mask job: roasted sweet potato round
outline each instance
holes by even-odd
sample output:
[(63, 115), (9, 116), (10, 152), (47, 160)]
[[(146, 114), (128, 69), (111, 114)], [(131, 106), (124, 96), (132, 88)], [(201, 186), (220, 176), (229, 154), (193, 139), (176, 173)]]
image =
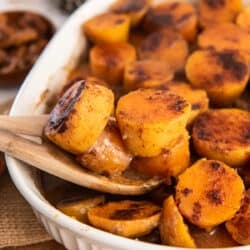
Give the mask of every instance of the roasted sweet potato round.
[(106, 13), (94, 17), (89, 20), (85, 23), (83, 28), (86, 35), (93, 43), (109, 43), (124, 42), (128, 40), (129, 31), (130, 25), (130, 18), (126, 15), (120, 14)]
[(200, 0), (199, 3), (199, 8), (198, 6), (200, 17), (199, 15), (199, 20), (202, 27), (206, 27), (211, 26), (222, 23), (229, 22), (234, 22), (238, 14), (242, 9), (243, 8), (241, 0)]
[(139, 89), (121, 97), (118, 102), (116, 112), (116, 118), (124, 140), (129, 150), (136, 156), (151, 157), (159, 155), (163, 149), (168, 150), (174, 145), (175, 145), (180, 135), (184, 133), (186, 124), (189, 118), (191, 109), (190, 104), (181, 97), (169, 91), (164, 90), (146, 89)]
[(189, 41), (193, 41), (195, 39), (197, 32), (197, 25), (198, 21), (197, 12), (195, 8), (192, 4), (178, 1), (174, 1), (168, 2), (164, 2), (159, 4), (151, 7), (146, 16), (143, 25), (144, 30), (150, 32), (158, 30), (164, 28), (176, 30), (183, 36), (185, 40)]
[(138, 50), (138, 54), (140, 59), (149, 59), (162, 61), (166, 63), (174, 71), (181, 71), (185, 64), (188, 53), (188, 46), (187, 42), (183, 39), (181, 35), (176, 32), (169, 30), (165, 29), (163, 30), (157, 31), (151, 34), (144, 39), (141, 44)]
[(112, 85), (121, 85), (123, 80), (124, 69), (126, 65), (136, 59), (136, 53), (135, 48), (131, 45), (127, 43), (119, 43), (111, 44), (105, 43), (107, 44), (100, 44), (93, 47), (90, 51), (90, 65), (93, 75), (103, 80)]
[(249, 76), (249, 72), (248, 61), (237, 51), (216, 51), (212, 49), (208, 49), (206, 50), (199, 50), (193, 53), (189, 58), (186, 65), (186, 75), (190, 82), (192, 86), (198, 88), (202, 88), (206, 90), (211, 101), (213, 103), (219, 106), (226, 106), (230, 104), (238, 98), (243, 92), (247, 84)]
[(160, 234), (162, 243), (166, 245), (181, 247), (190, 248), (196, 248), (195, 243), (189, 231), (188, 227), (185, 223), (183, 218), (178, 209), (173, 196), (171, 196), (164, 200), (163, 207), (162, 215), (160, 223)]
[(51, 113), (47, 124), (45, 128), (45, 135), (53, 142), (64, 149), (75, 154), (81, 154), (89, 149), (101, 134), (107, 123), (110, 115), (114, 107), (114, 96), (111, 90), (103, 86), (89, 83), (85, 81), (78, 81), (68, 89), (62, 97), (58, 101)]
[(132, 159), (132, 155), (126, 148), (121, 137), (121, 135), (115, 121), (110, 119), (107, 125), (102, 133), (88, 151), (82, 154), (77, 156), (77, 160), (84, 166), (89, 169), (101, 174), (104, 174), (108, 176), (112, 176), (121, 174), (129, 165)]
[(244, 185), (241, 178), (234, 169), (219, 161), (201, 159), (189, 168), (182, 174), (179, 176), (176, 188), (176, 201), (182, 215), (192, 223), (202, 228), (210, 229), (232, 218), (240, 208), (242, 200), (244, 196)]
[(167, 150), (163, 149), (161, 154), (157, 156), (153, 157), (135, 157), (131, 163), (131, 167), (135, 168), (139, 172), (143, 174), (147, 175), (151, 177), (158, 176), (166, 178), (166, 182), (167, 184), (171, 183), (171, 177), (177, 177), (181, 173), (189, 166), (190, 160), (189, 140), (189, 136), (187, 132), (184, 132), (180, 137), (176, 144), (171, 149)]
[(195, 149), (198, 154), (207, 158), (220, 160), (230, 165), (230, 166), (239, 167), (243, 166), (248, 163), (248, 160), (250, 152), (250, 139), (249, 135), (250, 129), (250, 113), (248, 112), (236, 109), (219, 109), (217, 110), (211, 110), (201, 114), (195, 122), (193, 128), (192, 137)]
[(161, 208), (154, 204), (150, 202), (146, 201), (138, 201), (124, 200), (122, 201), (114, 202), (110, 202), (106, 204), (98, 206), (89, 210), (88, 214), (88, 218), (91, 224), (96, 227), (112, 233), (131, 238), (138, 237), (145, 235), (149, 233), (158, 226), (160, 218), (161, 212)]
[(245, 245), (250, 245), (250, 190), (249, 188), (246, 192), (242, 205), (240, 209), (236, 215), (230, 220), (226, 222), (226, 227), (228, 231), (232, 236), (232, 238), (240, 244)]
[(125, 67), (124, 78), (124, 87), (126, 91), (131, 91), (140, 88), (150, 88), (158, 86), (163, 82), (171, 80), (173, 77), (173, 72), (164, 62), (153, 60), (142, 60), (140, 61), (135, 61), (129, 64)]

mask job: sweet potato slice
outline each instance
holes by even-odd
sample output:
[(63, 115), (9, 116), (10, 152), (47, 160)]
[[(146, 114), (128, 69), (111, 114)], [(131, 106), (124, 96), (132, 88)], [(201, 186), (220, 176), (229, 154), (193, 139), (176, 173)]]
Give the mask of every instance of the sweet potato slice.
[(237, 17), (236, 22), (237, 25), (248, 32), (249, 34), (250, 30), (250, 7), (246, 7)]
[(190, 160), (189, 140), (189, 136), (186, 131), (179, 139), (176, 144), (171, 149), (167, 150), (161, 150), (163, 151), (160, 155), (153, 157), (135, 157), (131, 163), (131, 167), (135, 168), (139, 172), (146, 175), (151, 176), (149, 177), (156, 176), (166, 177), (166, 183), (171, 183), (171, 177), (177, 177), (181, 173), (189, 166)]
[(206, 91), (201, 89), (196, 89), (192, 88), (189, 84), (185, 82), (175, 81), (171, 81), (163, 84), (158, 88), (164, 89), (168, 89), (176, 94), (181, 96), (187, 101), (191, 104), (191, 113), (188, 121), (188, 125), (192, 124), (199, 114), (203, 113), (204, 111), (208, 110), (209, 106), (209, 100)]
[(246, 192), (245, 197), (244, 199), (241, 207), (237, 214), (230, 220), (226, 222), (226, 227), (228, 231), (231, 235), (234, 240), (243, 245), (250, 245), (250, 190), (249, 188)]
[(188, 53), (188, 45), (186, 41), (182, 37), (179, 33), (169, 30), (165, 29), (163, 30), (157, 31), (147, 36), (141, 44), (138, 50), (138, 54), (140, 59), (149, 59), (162, 61), (166, 63), (174, 71), (181, 71), (185, 64)]
[(234, 22), (238, 14), (242, 9), (243, 8), (241, 0), (225, 0), (221, 1), (217, 0), (200, 0), (199, 3), (199, 8), (198, 6), (200, 17), (199, 15), (199, 20), (202, 27), (207, 27), (222, 23), (229, 22)]
[(188, 226), (186, 225), (182, 216), (179, 211), (177, 206), (172, 195), (164, 201), (163, 206), (162, 216), (160, 224), (160, 230), (161, 240), (163, 244), (173, 246), (189, 248), (195, 248), (196, 246), (194, 241), (192, 237), (189, 232)]
[(193, 128), (192, 136), (194, 147), (197, 153), (201, 156), (206, 157), (210, 159), (216, 159), (224, 162), (231, 166), (236, 167), (241, 167), (247, 164), (248, 162), (250, 151), (250, 139), (249, 135), (250, 127), (250, 114), (249, 112), (236, 109), (219, 109), (217, 110), (211, 110), (201, 114), (195, 122)]
[(89, 20), (85, 23), (83, 28), (85, 33), (90, 40), (94, 43), (109, 43), (124, 42), (128, 40), (129, 31), (130, 27), (130, 18), (126, 15), (120, 14), (106, 13), (94, 17)]
[(150, 32), (158, 30), (164, 28), (177, 30), (181, 34), (185, 40), (189, 41), (193, 41), (195, 39), (197, 32), (197, 26), (198, 20), (197, 13), (195, 7), (191, 3), (176, 1), (166, 1), (152, 7), (148, 12), (145, 18), (143, 25), (144, 30)]
[(250, 33), (246, 32), (246, 31), (235, 24), (229, 23), (223, 23), (206, 29), (199, 35), (198, 39), (198, 43), (199, 47), (204, 48), (212, 48), (216, 50), (216, 51), (227, 50), (237, 50), (241, 52), (244, 57), (245, 55), (250, 65)]
[(91, 224), (96, 227), (104, 230), (118, 235), (132, 238), (139, 237), (143, 236), (149, 233), (158, 226), (160, 218), (161, 212), (161, 208), (153, 203), (146, 201), (139, 201), (123, 200), (125, 201), (112, 202), (92, 208), (88, 213), (88, 218)]
[(137, 26), (143, 18), (149, 8), (151, 0), (135, 0), (137, 1), (131, 0), (117, 0), (111, 7), (111, 11), (118, 14), (125, 14), (129, 16), (130, 18), (132, 28), (133, 27)]
[(79, 81), (69, 88), (65, 93), (58, 101), (51, 113), (47, 124), (45, 128), (45, 135), (53, 142), (67, 151), (76, 154), (82, 153), (89, 149), (101, 134), (107, 123), (110, 115), (114, 107), (114, 96), (111, 90), (103, 86), (97, 85), (84, 81)]
[(198, 50), (191, 55), (188, 60), (186, 66), (186, 75), (190, 82), (193, 87), (198, 88), (202, 88), (206, 90), (211, 101), (213, 103), (219, 106), (226, 106), (230, 104), (238, 98), (243, 92), (247, 84), (249, 76), (249, 70), (248, 61), (237, 51), (230, 51)]
[(85, 153), (77, 156), (77, 160), (84, 166), (88, 168), (101, 174), (112, 176), (121, 174), (129, 165), (132, 159), (131, 153), (126, 149), (115, 121), (110, 119), (107, 125), (102, 133), (89, 150)]
[(157, 86), (159, 86), (163, 82), (171, 80), (173, 77), (173, 72), (165, 63), (153, 60), (143, 60), (139, 61), (136, 61), (129, 64), (125, 67), (124, 78), (124, 86), (125, 90), (129, 92), (129, 91), (134, 90), (140, 88), (151, 88)]
[(175, 145), (180, 135), (184, 133), (188, 118), (189, 118), (191, 109), (190, 104), (181, 97), (169, 91), (164, 90), (146, 89), (139, 89), (128, 94), (120, 98), (117, 105), (116, 114), (117, 122), (122, 134), (122, 136), (129, 150), (136, 156), (151, 157), (159, 155), (163, 149), (168, 150), (174, 145)]
[(182, 174), (179, 176), (176, 188), (176, 201), (182, 215), (192, 223), (202, 228), (209, 229), (218, 225), (232, 218), (240, 208), (241, 202), (244, 196), (244, 185), (241, 178), (234, 169), (219, 161), (201, 159), (189, 168)]
[(117, 43), (115, 44), (101, 44), (97, 45), (90, 50), (90, 64), (93, 75), (103, 80), (112, 85), (121, 85), (123, 80), (124, 69), (126, 65), (136, 59), (136, 53), (135, 48), (131, 45), (127, 43)]
[(105, 199), (105, 196), (102, 195), (91, 198), (77, 201), (67, 202), (61, 202), (56, 206), (57, 208), (58, 209), (65, 214), (75, 219), (85, 223), (88, 221), (87, 218), (87, 211), (96, 206), (102, 203), (104, 203)]

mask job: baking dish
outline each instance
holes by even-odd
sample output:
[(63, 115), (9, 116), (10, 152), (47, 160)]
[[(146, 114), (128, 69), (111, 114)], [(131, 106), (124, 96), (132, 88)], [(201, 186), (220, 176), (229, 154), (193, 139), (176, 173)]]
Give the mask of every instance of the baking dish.
[[(19, 92), (11, 110), (11, 115), (38, 114), (45, 112), (47, 109), (47, 101), (60, 91), (70, 69), (73, 68), (79, 57), (82, 50), (87, 47), (86, 41), (82, 34), (81, 26), (83, 22), (93, 16), (103, 12), (115, 1), (113, 0), (90, 0), (73, 14), (50, 43), (28, 76)], [(23, 196), (28, 201), (37, 217), (54, 239), (61, 243), (68, 249), (119, 250), (123, 249), (144, 250), (162, 250), (170, 249), (177, 250), (182, 248), (163, 246), (157, 245), (124, 238), (102, 231), (76, 221), (63, 214), (47, 202), (35, 178), (34, 170), (30, 167), (10, 157), (6, 157), (9, 171), (13, 181)], [(249, 249), (249, 245), (248, 246), (236, 247), (237, 250)]]

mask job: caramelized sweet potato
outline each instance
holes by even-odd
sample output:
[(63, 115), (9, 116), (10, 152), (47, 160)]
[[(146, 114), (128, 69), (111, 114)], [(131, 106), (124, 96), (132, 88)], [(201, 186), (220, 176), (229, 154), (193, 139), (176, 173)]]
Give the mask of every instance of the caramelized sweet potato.
[(182, 35), (185, 40), (189, 41), (193, 41), (196, 37), (197, 31), (197, 27), (198, 19), (196, 10), (192, 4), (178, 1), (166, 1), (152, 7), (148, 12), (145, 18), (143, 27), (146, 31), (150, 32), (158, 30), (164, 28), (176, 30)]
[(104, 203), (105, 199), (105, 196), (101, 195), (95, 197), (83, 200), (76, 201), (70, 202), (63, 202), (59, 203), (56, 207), (62, 212), (67, 215), (75, 219), (85, 223), (87, 222), (87, 212), (92, 208), (102, 203)]
[(136, 52), (133, 46), (127, 43), (118, 43), (114, 44), (103, 44), (97, 45), (91, 49), (90, 54), (90, 65), (93, 75), (103, 80), (112, 85), (117, 85), (122, 84), (123, 77), (124, 71), (125, 66), (136, 59)]
[(143, 174), (147, 175), (151, 177), (156, 176), (165, 177), (167, 184), (171, 183), (171, 177), (177, 177), (181, 173), (189, 166), (190, 160), (189, 140), (189, 136), (186, 131), (179, 139), (176, 144), (171, 149), (167, 150), (162, 150), (162, 153), (160, 155), (153, 157), (135, 157), (131, 163), (131, 167), (135, 168), (139, 172)]
[(250, 30), (250, 7), (246, 7), (237, 17), (236, 22), (237, 25), (248, 32), (249, 34)]
[(164, 201), (162, 215), (160, 225), (160, 230), (161, 240), (163, 244), (173, 246), (189, 248), (195, 248), (196, 246), (194, 240), (191, 235), (189, 231), (188, 227), (185, 223), (183, 218), (178, 209), (173, 196), (170, 196)]
[(250, 139), (249, 135), (250, 129), (250, 114), (249, 112), (236, 109), (219, 109), (215, 110), (211, 110), (201, 114), (195, 122), (193, 128), (192, 136), (194, 147), (197, 153), (201, 156), (206, 157), (210, 159), (216, 159), (224, 162), (234, 167), (241, 167), (247, 164), (248, 162), (250, 151)]
[(209, 99), (208, 99), (206, 91), (201, 89), (195, 89), (191, 87), (188, 83), (176, 81), (171, 81), (163, 84), (158, 88), (164, 89), (168, 89), (176, 94), (181, 96), (187, 101), (191, 104), (191, 113), (188, 121), (188, 125), (192, 124), (194, 120), (195, 120), (197, 116), (207, 110), (208, 110), (209, 106)]
[(158, 226), (160, 218), (161, 213), (161, 209), (156, 205), (150, 202), (146, 201), (137, 201), (123, 200), (125, 201), (112, 202), (90, 209), (88, 213), (88, 218), (91, 224), (98, 228), (102, 229), (109, 232), (123, 236), (133, 238), (143, 236), (149, 233)]
[(142, 60), (140, 61), (136, 61), (129, 64), (125, 67), (124, 78), (124, 87), (127, 92), (140, 88), (150, 88), (158, 86), (163, 82), (171, 80), (173, 77), (173, 71), (163, 62), (161, 62), (153, 60)]
[(232, 218), (239, 209), (241, 205), (241, 201), (244, 196), (244, 185), (242, 180), (234, 169), (219, 161), (201, 159), (189, 168), (182, 174), (179, 176), (176, 188), (176, 201), (182, 215), (192, 223), (202, 228), (209, 229), (222, 223)]
[(249, 188), (246, 192), (245, 197), (244, 199), (241, 207), (237, 214), (230, 220), (226, 222), (226, 227), (229, 233), (231, 234), (232, 238), (240, 244), (245, 245), (250, 245), (250, 190)]
[(200, 48), (212, 48), (216, 50), (217, 51), (226, 50), (233, 51), (231, 50), (236, 50), (241, 52), (243, 56), (247, 58), (249, 65), (250, 63), (250, 33), (246, 32), (245, 30), (234, 24), (230, 23), (223, 23), (206, 29), (199, 35), (198, 40), (198, 44)]
[(219, 106), (226, 106), (230, 104), (238, 98), (243, 92), (247, 84), (249, 76), (249, 70), (248, 61), (237, 51), (217, 51), (210, 49), (206, 50), (199, 50), (193, 53), (189, 58), (186, 65), (186, 75), (190, 82), (192, 86), (198, 88), (202, 88), (206, 90), (211, 101), (213, 103)]
[(83, 28), (86, 35), (93, 43), (109, 43), (124, 42), (128, 40), (129, 31), (130, 27), (130, 18), (126, 15), (120, 14), (106, 13), (94, 17), (89, 20), (85, 23)]
[(45, 135), (53, 142), (67, 151), (76, 154), (80, 154), (89, 149), (101, 134), (107, 123), (110, 115), (114, 107), (114, 96), (111, 90), (103, 86), (92, 84), (85, 81), (78, 81), (71, 87), (64, 94), (58, 101), (51, 113), (47, 124), (45, 128)]
[(218, 0), (200, 0), (199, 3), (200, 23), (202, 27), (206, 27), (211, 26), (222, 23), (229, 22), (234, 22), (238, 14), (242, 9), (242, 1), (240, 0), (222, 0), (224, 1)]
[(190, 114), (191, 109), (190, 104), (181, 97), (169, 91), (164, 90), (146, 89), (139, 89), (128, 94), (120, 98), (117, 105), (116, 114), (117, 121), (126, 145), (131, 152), (136, 156), (151, 157), (159, 155), (164, 150), (170, 149), (176, 142), (181, 134), (185, 131), (185, 127)]
[(169, 30), (165, 29), (153, 33), (146, 37), (141, 44), (138, 50), (138, 54), (140, 59), (149, 59), (162, 61), (166, 63), (174, 71), (181, 71), (186, 63), (186, 59), (188, 55), (188, 46), (187, 42), (183, 39), (181, 35), (176, 32)]
[(102, 133), (89, 150), (85, 153), (78, 156), (77, 159), (81, 164), (87, 168), (97, 172), (97, 173), (104, 174), (110, 176), (118, 175), (122, 173), (129, 165), (132, 159), (132, 156), (125, 147), (119, 131), (116, 124), (115, 120), (110, 120)]
[(148, 11), (151, 0), (117, 0), (111, 7), (111, 11), (118, 14), (125, 14), (129, 16), (130, 18), (132, 28), (133, 27), (137, 26), (140, 22), (146, 13)]

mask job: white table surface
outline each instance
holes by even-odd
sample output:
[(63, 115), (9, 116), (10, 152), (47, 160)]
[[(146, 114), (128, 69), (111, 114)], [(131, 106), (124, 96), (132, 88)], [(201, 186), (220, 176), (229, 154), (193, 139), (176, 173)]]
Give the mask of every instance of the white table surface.
[[(0, 11), (13, 10), (27, 10), (39, 13), (50, 19), (57, 29), (62, 25), (65, 20), (66, 20), (67, 16), (56, 7), (56, 1), (54, 0), (0, 0)], [(11, 88), (5, 87), (6, 88), (0, 87), (0, 104), (5, 102), (14, 97), (18, 91), (18, 87), (9, 87)]]

